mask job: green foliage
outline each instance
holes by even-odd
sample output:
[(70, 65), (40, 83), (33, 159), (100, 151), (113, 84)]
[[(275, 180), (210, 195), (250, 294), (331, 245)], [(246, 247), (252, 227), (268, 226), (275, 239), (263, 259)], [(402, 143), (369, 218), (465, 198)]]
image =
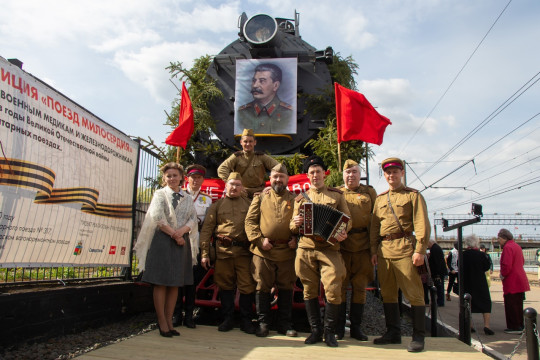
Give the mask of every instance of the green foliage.
[(306, 156), (300, 153), (296, 153), (291, 156), (274, 156), (274, 157), (278, 162), (283, 163), (286, 167), (289, 174), (290, 175), (292, 175), (302, 173), (303, 162), (306, 157)]

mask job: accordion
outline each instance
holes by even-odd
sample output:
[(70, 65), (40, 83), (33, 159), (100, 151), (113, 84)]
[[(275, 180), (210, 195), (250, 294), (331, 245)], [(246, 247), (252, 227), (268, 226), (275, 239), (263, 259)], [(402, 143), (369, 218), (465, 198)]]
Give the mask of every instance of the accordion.
[(326, 205), (311, 203), (313, 202), (304, 202), (299, 209), (299, 214), (304, 217), (304, 222), (300, 229), (300, 234), (308, 236), (314, 236), (314, 239), (318, 241), (325, 241), (332, 245), (337, 243), (336, 235), (345, 230), (350, 219), (350, 217), (338, 210)]

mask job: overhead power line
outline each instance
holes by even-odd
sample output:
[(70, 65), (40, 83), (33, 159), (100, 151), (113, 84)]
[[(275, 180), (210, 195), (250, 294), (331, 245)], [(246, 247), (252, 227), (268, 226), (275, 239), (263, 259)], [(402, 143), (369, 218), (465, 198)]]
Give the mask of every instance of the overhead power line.
[(427, 120), (435, 110), (451, 88), (470, 61), (496, 24), (510, 4), (513, 0), (509, 0), (509, 1), (495, 20), (484, 36), (458, 72), (454, 78), (440, 97), (432, 108), (424, 118), (424, 119), (420, 125), (402, 148), (399, 153), (400, 156), (405, 149), (416, 136), (421, 129), (424, 125)]

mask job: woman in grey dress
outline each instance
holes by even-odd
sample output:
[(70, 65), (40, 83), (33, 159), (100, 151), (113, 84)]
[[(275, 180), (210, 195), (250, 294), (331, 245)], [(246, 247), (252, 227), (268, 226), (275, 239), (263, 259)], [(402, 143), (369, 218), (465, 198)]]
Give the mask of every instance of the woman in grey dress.
[(164, 187), (155, 192), (148, 210), (135, 247), (139, 262), (138, 269), (143, 272), (142, 281), (153, 284), (153, 298), (158, 320), (160, 334), (165, 337), (170, 337), (180, 335), (173, 327), (172, 318), (178, 294), (178, 287), (193, 284), (192, 259), (191, 248), (189, 240), (189, 232), (193, 229), (197, 231), (197, 218), (191, 197), (184, 193), (181, 188), (184, 181), (184, 172), (182, 166), (176, 163), (168, 163), (161, 168)]

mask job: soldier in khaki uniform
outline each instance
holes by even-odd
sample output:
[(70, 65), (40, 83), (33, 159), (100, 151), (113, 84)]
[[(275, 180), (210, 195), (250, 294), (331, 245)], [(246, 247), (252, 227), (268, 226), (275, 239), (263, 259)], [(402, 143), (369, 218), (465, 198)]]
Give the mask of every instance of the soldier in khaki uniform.
[(244, 228), (245, 218), (251, 201), (242, 195), (243, 190), (242, 179), (239, 173), (234, 172), (229, 175), (226, 184), (226, 196), (219, 200), (210, 207), (207, 214), (200, 234), (201, 248), (201, 264), (206, 269), (210, 267), (209, 251), (210, 241), (212, 237), (217, 241), (217, 259), (215, 263), (214, 280), (221, 291), (220, 296), (224, 320), (218, 327), (218, 331), (230, 331), (233, 327), (233, 323), (235, 292), (235, 285), (240, 293), (239, 304), (242, 320), (241, 330), (252, 335), (255, 331), (251, 318), (255, 283), (250, 271), (252, 255), (249, 250), (249, 243)]
[[(300, 278), (304, 288), (304, 298), (306, 310), (311, 327), (311, 333), (305, 341), (306, 344), (313, 344), (322, 341), (323, 335), (318, 298), (320, 282), (322, 282), (325, 292), (327, 303), (325, 310), (324, 327), (324, 342), (331, 347), (338, 347), (335, 335), (335, 329), (341, 303), (341, 292), (342, 282), (345, 277), (346, 271), (340, 252), (340, 243), (348, 235), (344, 232), (337, 236), (338, 243), (332, 245), (314, 236), (300, 236), (295, 264), (296, 275)], [(335, 188), (327, 187), (324, 183), (326, 166), (321, 158), (317, 156), (311, 156), (304, 162), (304, 170), (311, 184), (310, 188), (306, 193), (313, 203), (328, 205), (350, 216), (349, 209), (341, 191)], [(304, 219), (299, 213), (300, 206), (305, 200), (300, 194), (295, 200), (293, 216), (290, 225), (292, 233), (298, 233)], [(347, 230), (351, 229), (349, 224)]]
[(402, 182), (405, 173), (403, 161), (397, 158), (387, 158), (381, 164), (386, 179), (389, 185), (389, 190), (379, 195), (375, 201), (371, 225), (370, 236), (372, 263), (377, 266), (383, 301), (387, 330), (383, 336), (374, 340), (374, 344), (390, 344), (401, 343), (399, 306), (398, 305), (398, 288), (402, 290), (405, 296), (410, 301), (413, 321), (413, 332), (412, 341), (408, 347), (408, 351), (413, 352), (423, 351), (424, 347), (425, 323), (425, 307), (422, 282), (416, 267), (423, 265), (430, 234), (430, 225), (425, 200), (418, 191), (404, 186)]
[(296, 236), (293, 236), (289, 228), (289, 224), (292, 217), (295, 197), (287, 188), (288, 180), (287, 170), (283, 164), (277, 164), (271, 171), (270, 178), (271, 190), (260, 193), (256, 193), (247, 214), (245, 225), (247, 236), (251, 243), (251, 250), (254, 255), (252, 260), (254, 277), (257, 283), (256, 302), (258, 321), (257, 336), (264, 337), (269, 334), (269, 318), (271, 298), (271, 290), (275, 283), (278, 290), (278, 332), (291, 337), (298, 336), (291, 323), (293, 287), (296, 277), (294, 269), (294, 261), (297, 245)]
[(218, 176), (225, 182), (231, 172), (239, 172), (244, 181), (244, 187), (247, 192), (249, 198), (252, 198), (254, 193), (262, 191), (265, 183), (264, 179), (267, 171), (271, 169), (279, 163), (271, 157), (263, 153), (254, 151), (256, 140), (252, 129), (244, 129), (240, 142), (243, 150), (236, 152), (224, 161), (218, 168)]
[(361, 325), (366, 297), (366, 287), (373, 278), (374, 274), (371, 262), (370, 249), (369, 229), (373, 207), (377, 194), (372, 186), (360, 184), (361, 174), (359, 163), (349, 159), (345, 161), (343, 173), (344, 184), (339, 188), (344, 194), (351, 215), (352, 227), (348, 234), (347, 239), (340, 244), (340, 250), (347, 270), (345, 279), (342, 288), (342, 300), (339, 320), (336, 332), (338, 339), (343, 339), (345, 330), (347, 300), (346, 293), (350, 282), (352, 286), (352, 295), (349, 314), (350, 322), (350, 334), (352, 338), (366, 342), (369, 338), (361, 331)]

